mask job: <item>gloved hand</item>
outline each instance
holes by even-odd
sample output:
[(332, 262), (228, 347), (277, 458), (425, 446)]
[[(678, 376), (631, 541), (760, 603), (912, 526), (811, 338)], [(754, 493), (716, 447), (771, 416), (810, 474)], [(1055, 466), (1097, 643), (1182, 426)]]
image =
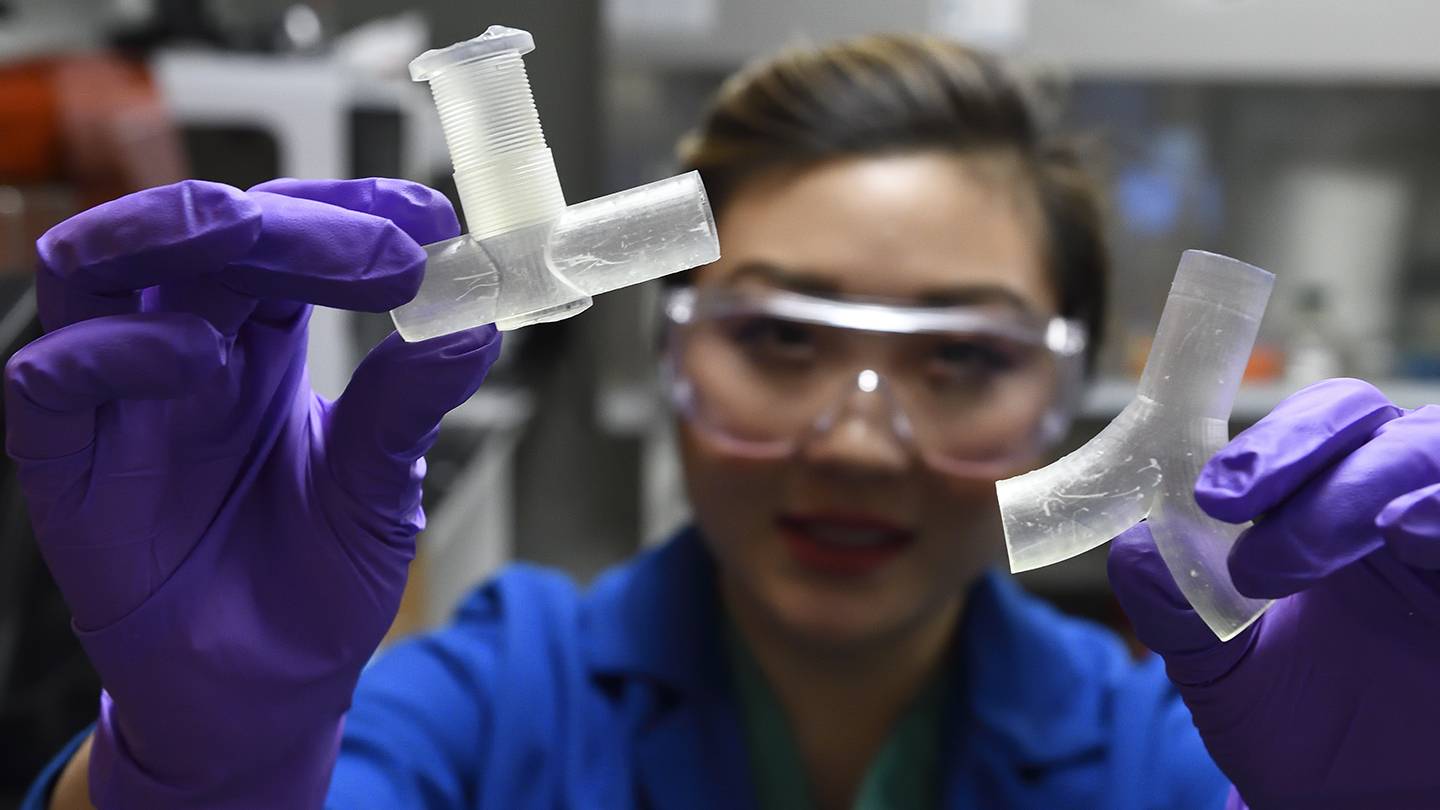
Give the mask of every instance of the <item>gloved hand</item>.
[(473, 395), (500, 348), (492, 326), (409, 345), (393, 334), (368, 354), (339, 400), (327, 403), (311, 391), (304, 364), (309, 303), (381, 312), (406, 302), (418, 289), (425, 258), (419, 244), (455, 236), (458, 222), (445, 199), (420, 185), (388, 180), (321, 182), (281, 180), (246, 191), (195, 180), (136, 193), (80, 214), (53, 228), (39, 240), (38, 303), (46, 335), (17, 353), (6, 367), (7, 449), (16, 462), (42, 553), (73, 612), (74, 626), (104, 685), (90, 768), (90, 794), (100, 808), (314, 808), (324, 801), (341, 724), (359, 674), (396, 614), (423, 515), (419, 509), (424, 459), (443, 414)]
[(1142, 642), (1162, 655), (1210, 752), (1240, 794), (1230, 805), (1260, 808), (1440, 808), (1440, 406), (1406, 413), (1365, 382), (1341, 379), (1323, 382), (1297, 393), (1211, 458), (1196, 485), (1196, 500), (1209, 515), (1231, 522), (1258, 521), (1239, 538), (1228, 560), (1233, 581), (1242, 594), (1279, 599), (1255, 624), (1222, 645), (1183, 600), (1143, 524), (1118, 538), (1109, 552), (1110, 579)]

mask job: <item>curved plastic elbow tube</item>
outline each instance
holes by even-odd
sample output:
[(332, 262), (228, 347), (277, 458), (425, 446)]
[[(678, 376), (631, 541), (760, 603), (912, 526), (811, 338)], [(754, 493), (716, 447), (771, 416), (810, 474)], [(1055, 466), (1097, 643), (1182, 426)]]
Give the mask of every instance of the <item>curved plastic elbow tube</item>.
[(1047, 467), (996, 484), (1012, 572), (1020, 572), (1059, 562), (1103, 544), (1147, 517), (1157, 546), (1182, 593), (1220, 640), (1232, 638), (1257, 618), (1270, 603), (1238, 594), (1225, 567), (1229, 550), (1244, 527), (1213, 520), (1197, 506), (1192, 490), (1205, 462), (1228, 441), (1228, 418), (1275, 279), (1271, 274), (1242, 262), (1202, 251), (1187, 251), (1181, 259), (1135, 399), (1094, 440)]
[(391, 313), (399, 332), (408, 341), (421, 340), (493, 321), (502, 331), (573, 316), (589, 307), (595, 295), (714, 261), (720, 256), (715, 224), (700, 176), (694, 171), (565, 208), (556, 219), (481, 238), (469, 234), (426, 246), (427, 262), (424, 280), (416, 298)]

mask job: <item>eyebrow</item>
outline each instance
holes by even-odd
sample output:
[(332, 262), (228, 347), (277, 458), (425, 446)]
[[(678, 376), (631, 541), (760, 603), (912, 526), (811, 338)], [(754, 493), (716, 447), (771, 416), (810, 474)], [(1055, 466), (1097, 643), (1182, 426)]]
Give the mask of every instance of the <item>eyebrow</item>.
[(770, 262), (762, 261), (750, 261), (741, 264), (728, 280), (731, 285), (749, 278), (757, 278), (787, 290), (806, 293), (835, 295), (840, 292), (839, 285), (822, 276), (802, 271), (791, 270)]
[[(917, 305), (929, 307), (1003, 305), (1021, 314), (1037, 314), (1036, 307), (1015, 291), (996, 284), (973, 284), (924, 290), (916, 296)], [(840, 287), (833, 281), (820, 275), (792, 269), (767, 261), (751, 261), (741, 264), (728, 280), (732, 284), (748, 278), (758, 278), (780, 288), (797, 292), (834, 296), (840, 294)]]

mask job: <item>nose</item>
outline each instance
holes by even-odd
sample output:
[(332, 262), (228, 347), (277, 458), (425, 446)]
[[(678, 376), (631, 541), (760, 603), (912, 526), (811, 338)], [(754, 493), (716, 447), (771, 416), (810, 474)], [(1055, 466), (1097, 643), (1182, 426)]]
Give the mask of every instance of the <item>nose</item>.
[(875, 371), (867, 369), (860, 372), (833, 409), (822, 415), (800, 446), (800, 457), (807, 463), (837, 474), (853, 477), (881, 477), (898, 475), (907, 471), (913, 462), (913, 456), (903, 435), (904, 429), (895, 401), (885, 382)]

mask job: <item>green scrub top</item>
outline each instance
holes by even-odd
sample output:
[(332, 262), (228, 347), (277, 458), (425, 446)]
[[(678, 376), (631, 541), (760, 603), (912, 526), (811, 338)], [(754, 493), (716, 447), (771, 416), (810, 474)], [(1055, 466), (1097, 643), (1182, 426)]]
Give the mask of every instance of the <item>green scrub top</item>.
[[(813, 810), (814, 804), (803, 761), (786, 717), (776, 695), (733, 623), (727, 621), (726, 636), (737, 695), (741, 704), (746, 742), (760, 810)], [(933, 677), (902, 716), (867, 770), (853, 804), (853, 810), (927, 810), (939, 807), (942, 776), (940, 771), (941, 723), (945, 700), (944, 676)]]

